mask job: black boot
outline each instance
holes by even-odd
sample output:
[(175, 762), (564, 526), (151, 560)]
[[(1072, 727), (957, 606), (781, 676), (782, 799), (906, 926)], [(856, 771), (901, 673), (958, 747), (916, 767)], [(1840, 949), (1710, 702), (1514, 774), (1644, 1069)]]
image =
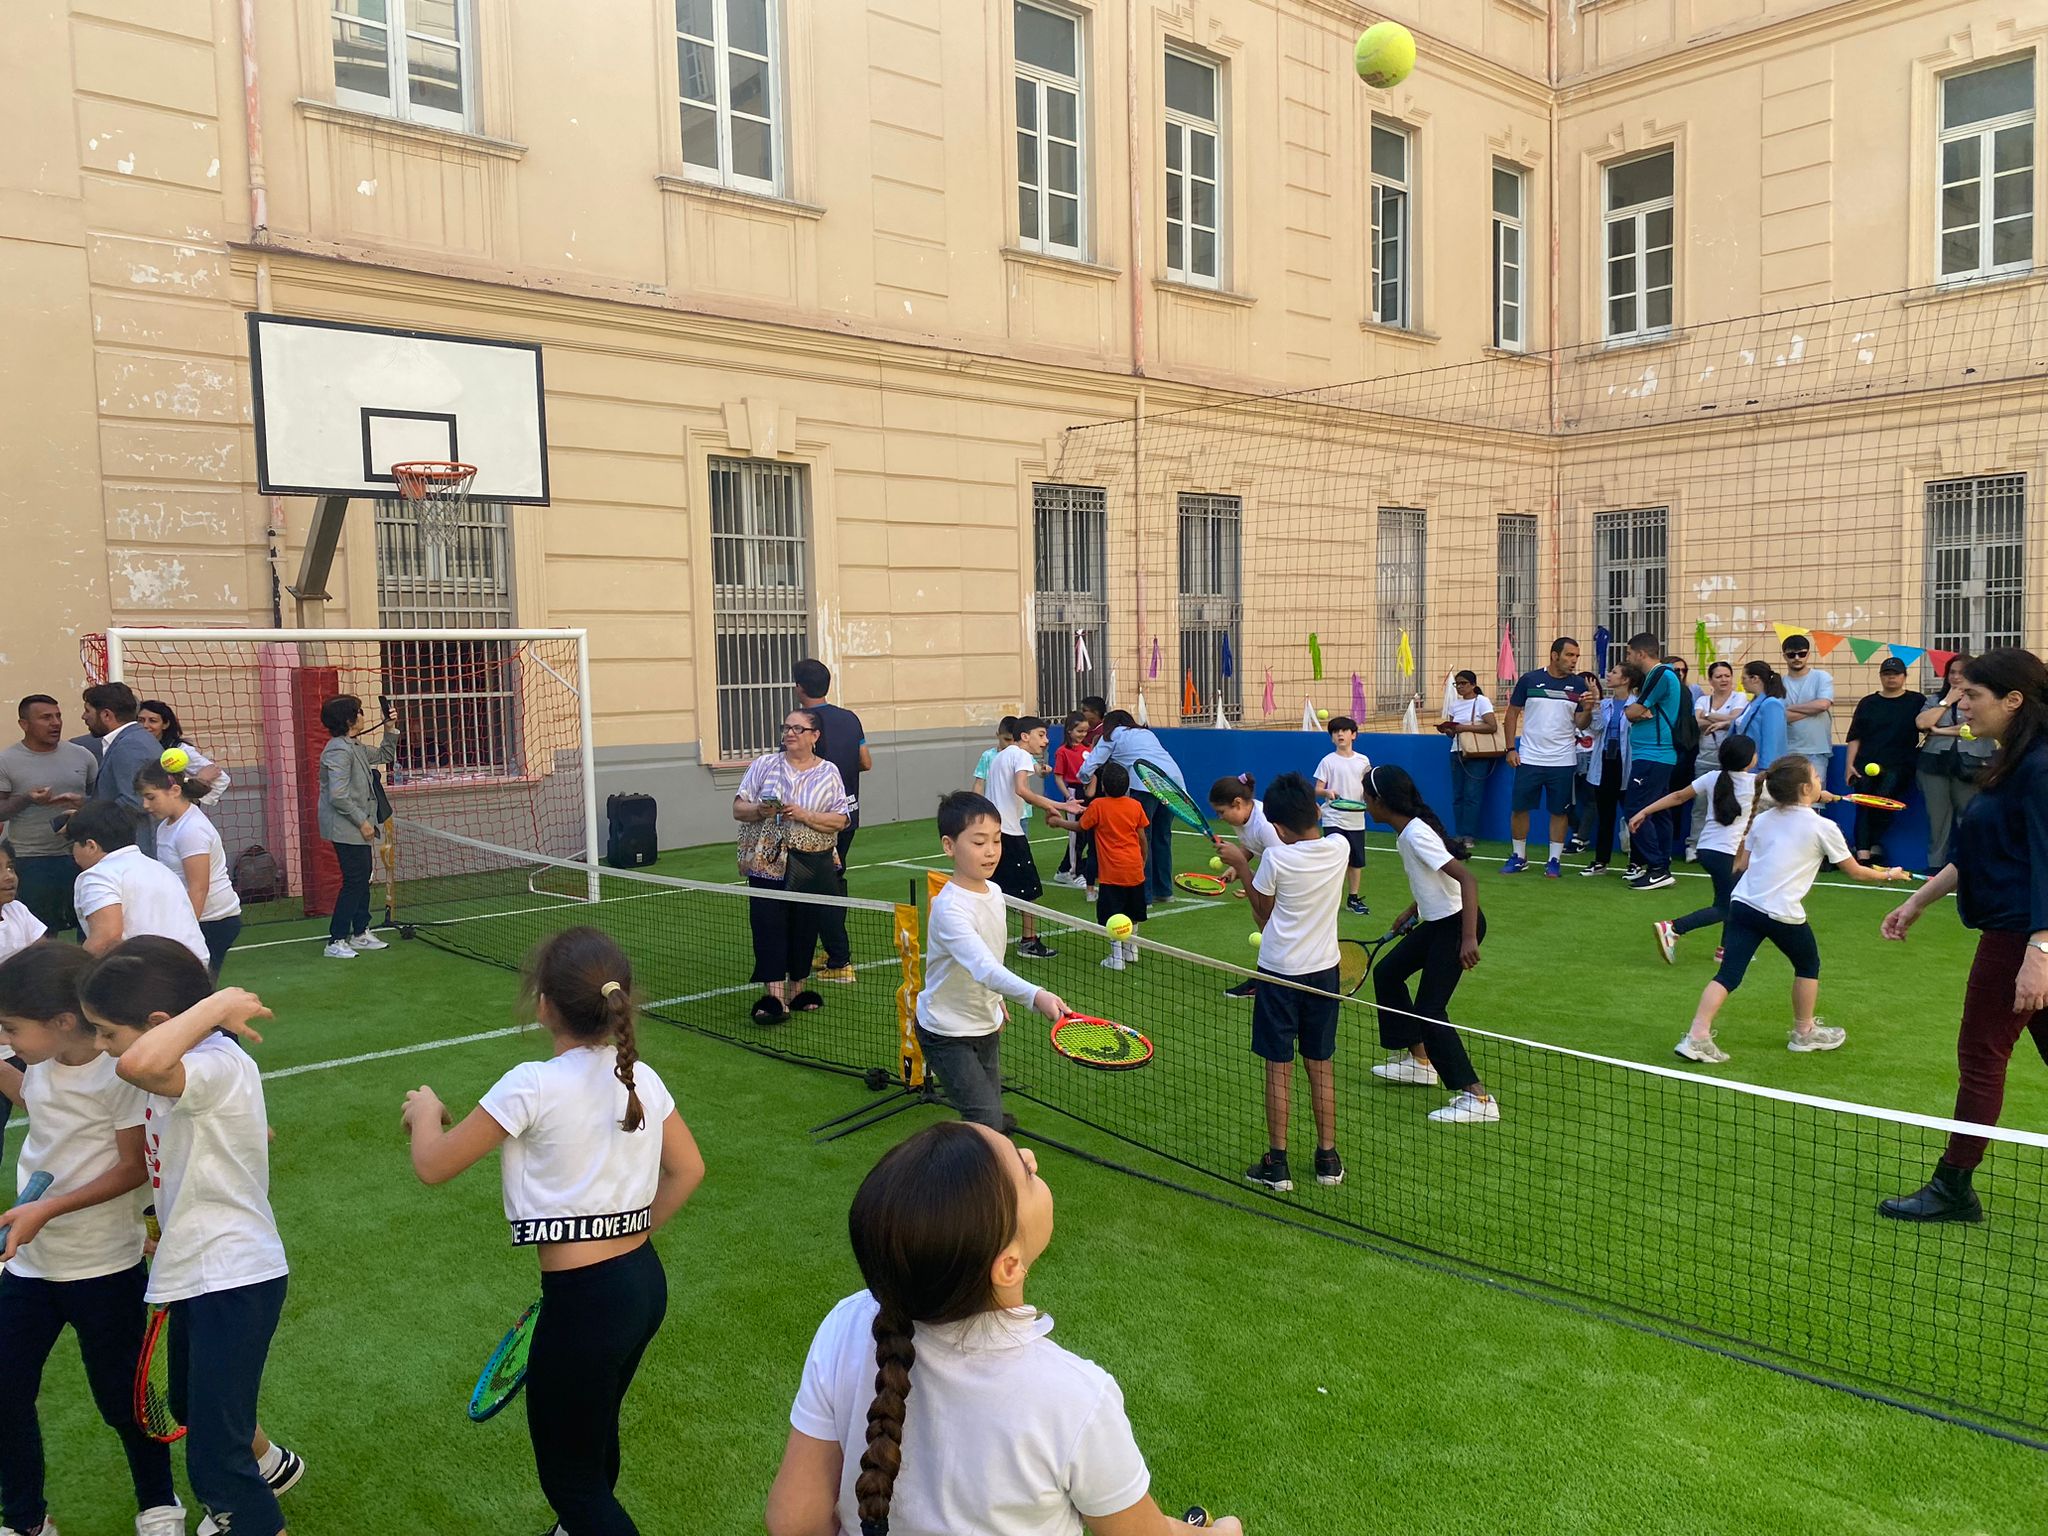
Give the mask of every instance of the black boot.
[(1914, 1194), (1883, 1200), (1878, 1208), (1882, 1215), (1899, 1220), (1925, 1222), (1983, 1222), (1984, 1216), (1979, 1200), (1971, 1186), (1972, 1170), (1953, 1168), (1944, 1162), (1937, 1162), (1933, 1178)]

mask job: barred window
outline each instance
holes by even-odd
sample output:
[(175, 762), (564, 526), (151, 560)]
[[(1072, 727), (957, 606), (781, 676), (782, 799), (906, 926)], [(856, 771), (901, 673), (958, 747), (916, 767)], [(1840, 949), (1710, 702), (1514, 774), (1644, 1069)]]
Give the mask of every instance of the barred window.
[(2010, 474), (1929, 483), (1926, 487), (1927, 558), (1926, 595), (1930, 644), (1937, 649), (1978, 653), (1992, 647), (2024, 645), (2024, 605), (2026, 476)]
[(713, 613), (719, 756), (730, 762), (778, 750), (780, 725), (791, 700), (794, 663), (811, 653), (807, 486), (802, 467), (747, 459), (711, 458), (709, 485), (713, 580)]
[(1538, 519), (1532, 514), (1502, 514), (1498, 520), (1497, 549), (1497, 612), (1499, 630), (1510, 638), (1518, 662), (1538, 654), (1532, 647), (1536, 645), (1538, 570)]
[[(1419, 509), (1382, 507), (1378, 510), (1376, 647), (1375, 708), (1382, 713), (1403, 713), (1418, 690), (1420, 679), (1425, 676), (1427, 545), (1425, 512)], [(1404, 631), (1408, 636), (1413, 665), (1412, 675), (1402, 664), (1400, 641)]]
[(1619, 656), (1621, 646), (1634, 635), (1647, 630), (1668, 643), (1667, 568), (1667, 508), (1654, 508), (1596, 514), (1595, 523), (1595, 623), (1606, 627), (1615, 646), (1609, 657)]
[(1035, 650), (1038, 710), (1053, 721), (1076, 709), (1082, 696), (1107, 693), (1109, 645), (1106, 575), (1106, 493), (1103, 488), (1042, 483), (1033, 485)]
[(1219, 700), (1226, 720), (1242, 719), (1240, 674), (1236, 659), (1241, 653), (1242, 591), (1241, 542), (1242, 502), (1239, 497), (1182, 493), (1178, 500), (1181, 679), (1175, 685), (1184, 706), (1187, 681), (1191, 677), (1196, 700), (1195, 718), (1214, 719)]

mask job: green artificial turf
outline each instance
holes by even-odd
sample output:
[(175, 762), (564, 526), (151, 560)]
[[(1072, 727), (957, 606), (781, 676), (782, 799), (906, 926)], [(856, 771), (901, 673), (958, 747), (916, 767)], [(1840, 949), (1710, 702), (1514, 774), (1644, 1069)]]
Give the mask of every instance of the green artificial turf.
[[(2036, 1532), (2048, 1526), (2048, 1460), (2038, 1453), (1490, 1285), (1269, 1220), (1052, 1152), (1043, 1164), (1058, 1200), (1058, 1233), (1030, 1288), (1068, 1346), (1105, 1364), (1121, 1381), (1162, 1502), (1238, 1512), (1252, 1532)], [(461, 1111), (511, 1063), (546, 1048), (531, 1032), (352, 1062), (347, 1059), (513, 1026), (516, 982), (508, 972), (417, 942), (339, 965), (285, 928), (251, 928), (228, 973), (277, 1011), (257, 1056), (272, 1078), (273, 1196), (295, 1276), (263, 1394), (264, 1423), (310, 1463), (286, 1510), (300, 1534), (533, 1531), (547, 1524), (517, 1409), (478, 1428), (462, 1406), (490, 1346), (538, 1290), (531, 1258), (506, 1247), (494, 1167), (430, 1191), (412, 1179), (397, 1121), (404, 1090), (429, 1082)], [(1140, 998), (1160, 1059), (1138, 1074), (1090, 1074), (1051, 1059), (1039, 1031), (1014, 1030), (1007, 1064), (1036, 1100), (1014, 1102), (1028, 1129), (1288, 1217), (1316, 1218), (1316, 1203), (1453, 1229), (1460, 1190), (1503, 1223), (1501, 1248), (1524, 1266), (1627, 1278), (1683, 1265), (1685, 1285), (1771, 1308), (1879, 1240), (1760, 1225), (1736, 1248), (1707, 1230), (1728, 1189), (1704, 1181), (1642, 1186), (1601, 1159), (1602, 1147), (1657, 1148), (1705, 1124), (1705, 1165), (1759, 1180), (1756, 1195), (1860, 1209), (1905, 1168), (1756, 1171), (1721, 1132), (1779, 1135), (1771, 1120), (1735, 1121), (1692, 1084), (1658, 1086), (1633, 1129), (1612, 1114), (1634, 1092), (1618, 1070), (1474, 1042), (1509, 1118), (1428, 1141), (1419, 1127), (1435, 1094), (1349, 1087), (1351, 1184), (1273, 1202), (1074, 1122), (1058, 1105), (1224, 1173), (1244, 1165), (1262, 1141), (1242, 1019), (1189, 981), (1229, 980), (1154, 955), (1121, 978), (1099, 971), (1099, 940), (1071, 934), (1047, 978), (1100, 1012)], [(861, 1084), (649, 1021), (641, 1051), (671, 1086), (708, 1159), (706, 1185), (658, 1242), (670, 1272), (671, 1310), (629, 1400), (622, 1495), (648, 1533), (755, 1531), (811, 1329), (857, 1281), (844, 1238), (845, 1207), (858, 1178), (891, 1140), (943, 1112), (923, 1107), (849, 1139), (817, 1145), (807, 1128), (872, 1100)], [(1607, 881), (1508, 879), (1479, 863), (1491, 934), (1452, 1011), (1465, 1024), (1664, 1065), (1711, 965), (1711, 937), (1691, 941), (1674, 969), (1657, 960), (1648, 922), (1683, 909), (1705, 881), (1646, 897)], [(1876, 923), (1898, 893), (1825, 889), (1809, 902), (1826, 961), (1821, 1013), (1851, 1032), (1844, 1051), (1806, 1058), (1783, 1051), (1788, 972), (1766, 956), (1722, 1017), (1727, 1077), (1939, 1114), (1953, 1095), (1952, 1041), (1970, 942), (1942, 909), (1902, 947), (1881, 942)], [(94, 1418), (68, 1341), (44, 1378), (52, 1511), (70, 1536), (127, 1529), (119, 1449)], [(700, 896), (701, 922), (643, 922), (642, 986), (716, 994), (681, 1006), (737, 1036), (747, 1033), (744, 930)], [(854, 894), (896, 900), (937, 850), (928, 826), (864, 828), (855, 851)], [(1182, 901), (1161, 910), (1146, 937), (1248, 962), (1243, 903)], [(1937, 1363), (1968, 1344), (1953, 1317), (1914, 1345), (1888, 1311), (1835, 1318), (1824, 1340)], [(2024, 1159), (1994, 1149), (1978, 1258), (2032, 1255), (2031, 1198), (2011, 1183), (2001, 1224), (1998, 1167), (2015, 1179)], [(869, 961), (856, 988), (833, 989), (815, 1028), (875, 1032), (883, 1061), (895, 966)], [(1610, 1227), (1558, 1236), (1541, 1211), (1590, 1179), (1607, 1179), (1621, 1207)], [(1345, 924), (1367, 935), (1404, 902), (1397, 862), (1379, 839), (1365, 883), (1374, 918)], [(2048, 1072), (2016, 1060), (2007, 1123), (2042, 1124)], [(732, 855), (725, 846), (664, 855), (658, 871), (728, 882)], [(886, 956), (886, 918), (856, 919), (857, 954)], [(1296, 1094), (1296, 1172), (1307, 1173), (1307, 1104)], [(466, 924), (475, 939), (519, 932), (517, 918)], [(1715, 1260), (1701, 1266), (1679, 1241), (1695, 1225)], [(1048, 887), (1048, 905), (1081, 913), (1080, 893)], [(1369, 1036), (1341, 1048), (1339, 1061), (1375, 1059)]]

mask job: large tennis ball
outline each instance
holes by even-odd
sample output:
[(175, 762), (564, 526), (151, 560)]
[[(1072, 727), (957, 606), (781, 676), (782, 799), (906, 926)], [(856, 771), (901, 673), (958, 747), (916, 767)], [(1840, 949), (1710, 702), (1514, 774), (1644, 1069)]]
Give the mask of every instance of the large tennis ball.
[(1255, 930), (1248, 935), (1248, 942), (1255, 949), (1261, 946), (1263, 938), (1262, 932)]
[(1971, 726), (1967, 724), (1964, 724), (1959, 727), (1958, 733), (1961, 740), (1974, 740), (1975, 736)]
[(1874, 762), (1865, 766), (1864, 773), (1869, 777), (1878, 777), (1881, 772), (1881, 766)]
[(1357, 73), (1364, 82), (1376, 89), (1387, 90), (1399, 84), (1413, 71), (1417, 56), (1416, 42), (1409, 30), (1396, 22), (1383, 21), (1373, 25), (1360, 35), (1355, 46), (1354, 60)]
[(190, 755), (181, 747), (171, 747), (162, 753), (159, 760), (160, 765), (166, 772), (175, 774), (187, 771), (190, 766)]
[(1119, 913), (1111, 916), (1105, 924), (1106, 931), (1113, 939), (1122, 940), (1129, 938), (1133, 930), (1133, 920), (1127, 915)]

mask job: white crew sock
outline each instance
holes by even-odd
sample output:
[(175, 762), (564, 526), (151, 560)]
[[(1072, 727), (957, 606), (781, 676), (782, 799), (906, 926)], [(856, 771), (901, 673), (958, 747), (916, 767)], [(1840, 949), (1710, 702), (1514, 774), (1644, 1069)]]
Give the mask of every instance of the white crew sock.
[(1549, 857), (1554, 860), (1558, 860), (1562, 858), (1564, 851), (1564, 844), (1557, 840), (1552, 840), (1549, 845)]
[(273, 1443), (268, 1451), (257, 1462), (259, 1473), (266, 1478), (272, 1476), (282, 1463), (283, 1453), (280, 1447)]
[(1514, 839), (1512, 844), (1514, 857), (1526, 857), (1526, 839)]

